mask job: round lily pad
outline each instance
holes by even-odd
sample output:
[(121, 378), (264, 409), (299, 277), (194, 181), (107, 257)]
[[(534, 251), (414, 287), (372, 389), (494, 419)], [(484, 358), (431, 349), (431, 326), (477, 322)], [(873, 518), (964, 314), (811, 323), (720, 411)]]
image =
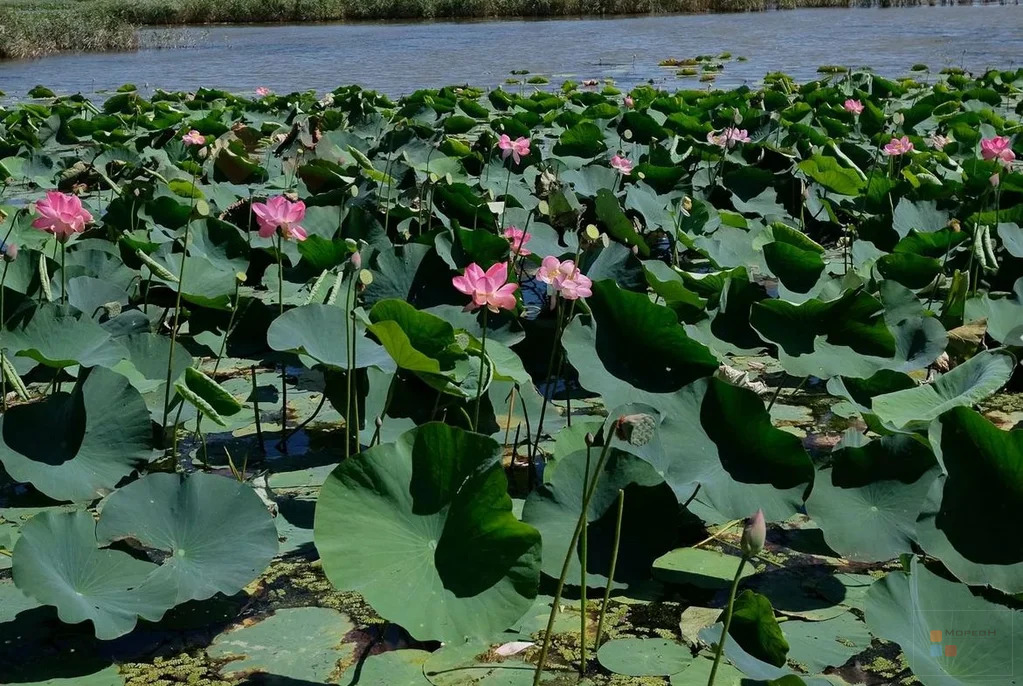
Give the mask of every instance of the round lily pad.
[(693, 660), (690, 650), (683, 646), (665, 639), (643, 638), (625, 638), (610, 641), (602, 645), (596, 654), (602, 667), (614, 673), (633, 677), (656, 676), (669, 676), (685, 669)]
[(142, 397), (124, 376), (97, 366), (82, 377), (71, 392), (51, 395), (41, 402), (13, 407), (0, 417), (0, 461), (15, 480), (32, 483), (39, 491), (54, 499), (74, 501), (95, 499), (114, 488), (121, 479), (150, 457), (151, 432), (149, 412)]
[(140, 616), (151, 621), (159, 620), (167, 609), (175, 605), (175, 589), (167, 584), (150, 582), (157, 565), (136, 559), (124, 552), (98, 548), (95, 535), (96, 525), (91, 515), (83, 511), (68, 513), (46, 511), (37, 515), (26, 523), (14, 551), (13, 572), (15, 582), (20, 590), (45, 604), (55, 606), (62, 621), (71, 624), (92, 620), (97, 638), (107, 640), (131, 632)]
[(250, 486), (226, 477), (202, 473), (187, 475), (153, 473), (118, 490), (104, 504), (96, 534), (102, 542), (130, 540), (167, 555), (160, 568), (153, 572), (151, 582), (174, 588), (175, 604), (208, 598), (219, 592), (228, 595), (235, 593), (259, 575), (278, 551), (277, 531), (274, 522), (265, 505)]

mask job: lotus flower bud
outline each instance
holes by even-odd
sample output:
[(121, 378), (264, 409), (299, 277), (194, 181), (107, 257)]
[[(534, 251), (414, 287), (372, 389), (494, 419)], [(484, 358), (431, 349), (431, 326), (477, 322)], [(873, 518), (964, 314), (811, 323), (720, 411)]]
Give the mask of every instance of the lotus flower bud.
[(905, 120), (905, 115), (901, 112), (897, 112), (892, 116), (893, 123), (899, 126), (903, 124)]
[(693, 202), (692, 198), (688, 196), (684, 196), (682, 205), (684, 210), (689, 213), (692, 210)]
[(616, 437), (633, 445), (640, 446), (647, 444), (652, 438), (657, 425), (654, 417), (648, 414), (633, 414), (619, 417), (615, 425)]
[(383, 423), (382, 417), (378, 416), (375, 420), (375, 427), (378, 429), (382, 427)]
[(361, 269), (362, 265), (362, 258), (360, 252), (355, 252), (350, 256), (350, 261), (353, 267), (357, 270)]
[(989, 177), (989, 182), (992, 187), (997, 188), (1000, 184), (1000, 177), (998, 172), (996, 172)]
[(588, 432), (585, 436), (585, 443), (587, 447), (592, 447), (594, 443), (595, 439), (594, 435)]
[(747, 521), (742, 534), (740, 546), (744, 557), (748, 558), (759, 554), (763, 549), (766, 538), (766, 525), (762, 509), (758, 509), (756, 513), (750, 518)]
[(13, 262), (17, 257), (19, 249), (17, 245), (12, 243), (4, 244), (0, 243), (0, 255), (1, 253), (5, 262)]

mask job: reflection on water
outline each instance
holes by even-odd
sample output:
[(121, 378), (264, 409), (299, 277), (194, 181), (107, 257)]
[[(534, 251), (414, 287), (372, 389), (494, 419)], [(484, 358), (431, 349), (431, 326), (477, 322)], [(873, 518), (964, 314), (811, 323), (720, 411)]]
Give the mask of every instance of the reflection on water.
[(176, 44), (188, 43), (189, 31), (199, 39), (194, 46), (143, 50), (136, 53), (66, 55), (0, 64), (0, 90), (19, 96), (38, 83), (60, 92), (93, 92), (132, 82), (141, 88), (192, 89), (205, 84), (243, 93), (262, 85), (279, 92), (313, 88), (322, 92), (352, 82), (397, 96), (419, 88), (464, 83), (486, 86), (500, 85), (516, 68), (562, 80), (612, 77), (626, 87), (648, 80), (668, 88), (702, 87), (695, 78), (678, 79), (674, 70), (656, 66), (664, 58), (728, 52), (750, 58), (745, 62), (728, 62), (715, 84), (729, 87), (758, 81), (767, 71), (783, 70), (802, 80), (813, 78), (820, 64), (867, 66), (887, 75), (901, 75), (918, 62), (936, 68), (952, 65), (978, 71), (988, 67), (1010, 68), (1023, 54), (1023, 8), (1016, 6), (977, 6), (873, 9), (812, 9), (742, 14), (461, 22), (331, 24), (158, 29), (144, 32), (144, 42), (158, 35)]

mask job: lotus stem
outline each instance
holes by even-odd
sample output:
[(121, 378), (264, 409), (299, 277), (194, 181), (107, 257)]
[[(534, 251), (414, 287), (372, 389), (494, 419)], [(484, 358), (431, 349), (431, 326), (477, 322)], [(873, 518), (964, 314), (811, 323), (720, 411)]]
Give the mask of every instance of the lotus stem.
[(191, 213), (185, 226), (181, 264), (179, 268), (177, 290), (171, 332), (171, 343), (168, 355), (168, 362), (165, 383), (164, 409), (162, 423), (162, 430), (165, 437), (170, 404), (173, 362), (180, 316), (184, 277), (191, 223)]
[(599, 615), (594, 644), (595, 650), (600, 647), (606, 613), (610, 598), (619, 552), (624, 505), (624, 490), (619, 488), (617, 503), (616, 523), (613, 541), (611, 562), (601, 608)]
[[(282, 360), (281, 367), (281, 397), (282, 401), (281, 412), (281, 433), (282, 439), (280, 445), (282, 453), (288, 454), (287, 443), (286, 437), (287, 433), (287, 363)], [(283, 237), (278, 231), (277, 240), (278, 286), (278, 294), (279, 316), (284, 315), (283, 286)]]
[[(352, 325), (350, 339), (352, 363), (352, 367), (351, 371), (355, 393), (353, 408), (356, 448), (356, 452), (361, 452), (361, 442), (360, 433), (361, 425), (359, 405), (359, 384), (357, 367), (356, 326), (356, 316), (353, 308), (350, 314)], [(353, 284), (353, 292), (355, 288)]]
[(507, 207), (507, 198), (510, 186), (510, 181), (512, 173), (511, 167), (509, 164), (505, 189), (503, 197), (504, 201), (502, 206), (502, 210), (500, 222), (499, 233), (503, 232), (505, 225), (505, 219)]
[[(6, 322), (5, 313), (5, 284), (10, 263), (4, 259), (4, 266), (2, 274), (0, 277), (0, 329), (2, 329)], [(6, 390), (6, 374), (4, 371), (5, 352), (0, 348), (0, 402), (5, 413), (7, 409)]]
[(66, 242), (61, 240), (61, 301), (62, 305), (67, 303), (66, 286), (66, 272), (65, 268), (66, 258)]
[(478, 377), (477, 393), (475, 401), (474, 418), (472, 424), (473, 430), (478, 432), (479, 428), (479, 417), (486, 360), (486, 349), (489, 307), (483, 309), (482, 334), (480, 356), (480, 369)]
[[(581, 531), (580, 556), (581, 579), (580, 584), (580, 676), (585, 675), (587, 659), (587, 579), (588, 547), (588, 514), (584, 508), (583, 516), (586, 521)], [(591, 462), (591, 454), (592, 446), (587, 440), (585, 469), (582, 490), (582, 499), (584, 503), (588, 487)]]
[(563, 313), (563, 305), (559, 303), (554, 337), (545, 380), (543, 396), (536, 435), (530, 454), (530, 460), (532, 463), (535, 459), (543, 429), (543, 424), (548, 403), (553, 393), (551, 389), (552, 377), (555, 367), (555, 362), (559, 352), (562, 327)]
[(507, 450), (508, 446), (508, 441), (510, 434), (511, 423), (514, 405), (515, 404), (518, 387), (515, 384), (509, 394), (509, 399), (505, 435), (504, 433), (503, 450)]
[(741, 559), (731, 585), (727, 607), (726, 606), (725, 618), (721, 636), (716, 646), (714, 661), (710, 673), (707, 686), (713, 686), (716, 674), (721, 658), (723, 651), (723, 647), (727, 638), (730, 626), (737, 587), (743, 570), (748, 558), (744, 555)]
[[(349, 342), (346, 346), (346, 359), (347, 363), (346, 376), (346, 401), (345, 422), (346, 440), (345, 453), (347, 459), (351, 454), (352, 428), (351, 430), (352, 418), (352, 392), (354, 368), (354, 361), (352, 358), (352, 349)], [(354, 274), (346, 292), (345, 312), (352, 312), (352, 303), (354, 288)], [(346, 322), (346, 332), (347, 330), (347, 320)]]
[(252, 389), (252, 394), (254, 410), (254, 417), (257, 439), (261, 452), (265, 456), (267, 453), (261, 426), (256, 378), (256, 368), (254, 364), (251, 367)]
[(586, 490), (582, 504), (580, 515), (567, 550), (552, 602), (552, 607), (545, 630), (544, 637), (532, 686), (539, 686), (550, 645), (553, 628), (567, 577), (572, 557), (578, 543), (587, 518), (589, 504), (595, 491), (609, 452), (611, 441), (608, 435), (595, 468), (594, 477)]
[[(229, 318), (228, 324), (215, 361), (212, 376), (215, 377), (217, 373), (224, 354), (226, 350), (226, 344), (233, 328), (235, 318), (240, 302), (239, 294), (240, 282), (236, 277), (235, 282), (235, 294), (234, 301)], [(197, 420), (196, 431), (201, 437), (201, 426), (205, 415), (200, 413)]]

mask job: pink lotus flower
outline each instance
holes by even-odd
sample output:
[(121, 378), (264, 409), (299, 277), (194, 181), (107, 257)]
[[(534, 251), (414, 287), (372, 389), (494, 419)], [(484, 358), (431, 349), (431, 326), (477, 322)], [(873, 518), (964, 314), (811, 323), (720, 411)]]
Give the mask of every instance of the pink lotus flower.
[(1004, 163), (1008, 164), (1015, 160), (1015, 154), (1011, 147), (1011, 142), (1009, 138), (1001, 136), (994, 136), (996, 137), (981, 140), (980, 145), (981, 151), (981, 155), (984, 160), (999, 160)]
[(599, 81), (595, 79), (589, 79), (581, 81), (584, 87), (596, 87), (599, 83)]
[(261, 86), (262, 87), (257, 87), (255, 91), (256, 95), (260, 97), (264, 97), (268, 96), (272, 94), (272, 92), (269, 88)]
[(633, 168), (633, 162), (624, 157), (617, 155), (612, 157), (609, 165), (623, 175), (626, 176), (630, 175)]
[(935, 150), (942, 150), (952, 142), (949, 137), (935, 133), (928, 138), (928, 145)]
[(205, 145), (206, 141), (205, 137), (199, 132), (193, 129), (184, 135), (182, 139), (186, 145)]
[(304, 219), (306, 208), (303, 202), (291, 202), (283, 196), (276, 196), (268, 199), (266, 203), (252, 203), (252, 211), (256, 216), (259, 227), (259, 235), (263, 238), (269, 238), (279, 231), (281, 236), (287, 240), (304, 241), (307, 237), (307, 233), (298, 223)]
[(83, 207), (80, 199), (76, 196), (54, 191), (47, 191), (45, 199), (38, 201), (35, 208), (39, 216), (33, 223), (32, 227), (52, 233), (58, 241), (65, 243), (73, 234), (84, 232), (86, 224), (93, 221), (92, 215)]
[(533, 253), (525, 246), (532, 239), (532, 235), (519, 228), (510, 225), (502, 234), (508, 240), (511, 245), (511, 251), (514, 256), (528, 256)]
[(633, 108), (634, 106), (634, 99), (630, 96), (625, 96), (624, 101), (624, 105), (628, 108)]
[(516, 306), (515, 292), (518, 288), (517, 284), (507, 283), (508, 269), (508, 263), (502, 262), (494, 265), (485, 272), (475, 263), (470, 264), (462, 275), (452, 278), (452, 285), (460, 292), (471, 297), (471, 302), (465, 307), (465, 311), (473, 311), (485, 305), (491, 312), (498, 313), (501, 309), (514, 310)]
[(530, 153), (530, 139), (523, 137), (513, 140), (506, 134), (502, 134), (499, 139), (498, 146), (502, 151), (502, 159), (506, 159), (511, 155), (516, 164), (520, 163), (522, 157), (527, 157)]
[(748, 134), (747, 130), (733, 127), (727, 127), (718, 135), (714, 131), (708, 132), (707, 137), (708, 142), (723, 148), (732, 148), (738, 143), (747, 143), (751, 140)]
[(892, 138), (890, 142), (884, 146), (883, 151), (887, 156), (899, 156), (914, 151), (914, 146), (907, 136), (903, 136), (902, 138)]
[(862, 102), (856, 99), (848, 99), (844, 102), (843, 106), (846, 111), (851, 113), (857, 115), (861, 114), (864, 108)]
[(536, 276), (541, 281), (554, 287), (555, 295), (559, 294), (570, 300), (592, 296), (591, 286), (592, 280), (582, 274), (573, 260), (560, 261), (556, 256), (547, 256), (543, 260)]

